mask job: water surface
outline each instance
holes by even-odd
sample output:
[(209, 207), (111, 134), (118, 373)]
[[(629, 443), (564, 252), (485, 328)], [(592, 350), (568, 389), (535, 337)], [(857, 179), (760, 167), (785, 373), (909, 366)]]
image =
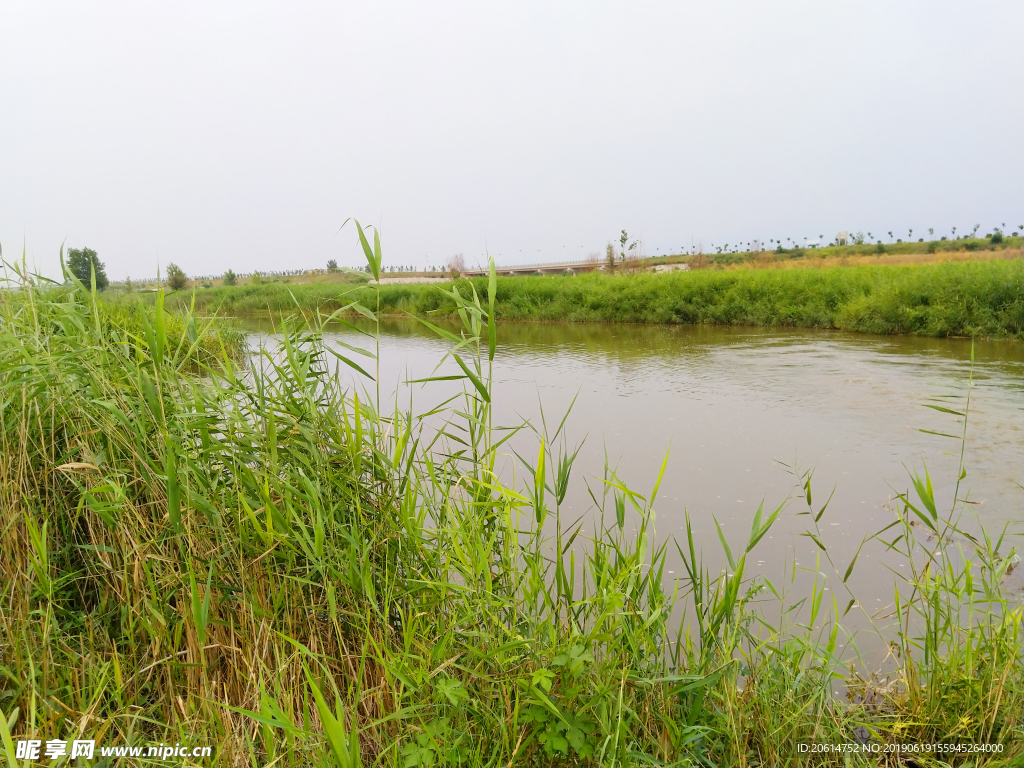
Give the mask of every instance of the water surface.
[[(759, 502), (771, 509), (790, 498), (786, 512), (755, 551), (751, 567), (779, 583), (787, 564), (800, 563), (792, 589), (799, 594), (817, 571), (830, 576), (842, 608), (847, 593), (805, 532), (809, 523), (804, 502), (795, 495), (796, 473), (812, 470), (815, 510), (835, 491), (821, 524), (823, 542), (842, 573), (864, 537), (894, 521), (894, 496), (909, 489), (908, 471), (929, 471), (941, 508), (951, 506), (960, 458), (960, 442), (923, 431), (959, 434), (963, 427), (954, 416), (923, 407), (939, 395), (964, 395), (973, 376), (961, 495), (973, 501), (965, 528), (1020, 533), (1024, 493), (1024, 347), (1018, 342), (975, 342), (964, 340), (864, 336), (839, 332), (718, 327), (563, 324), (507, 324), (499, 329), (499, 349), (495, 362), (495, 423), (539, 422), (540, 402), (552, 430), (575, 397), (565, 428), (571, 448), (583, 443), (562, 513), (565, 519), (582, 518), (590, 531), (595, 513), (587, 485), (599, 496), (605, 458), (629, 486), (646, 495), (653, 485), (667, 449), (671, 449), (656, 508), (659, 538), (681, 534), (687, 510), (706, 556), (705, 564), (715, 570), (724, 563), (713, 520), (719, 520), (736, 550), (745, 543)], [(382, 324), (381, 377), (383, 396), (421, 410), (442, 400), (461, 384), (403, 385), (399, 382), (430, 376), (449, 345), (413, 321)], [(905, 566), (868, 546), (848, 584), (867, 611), (884, 613), (893, 598), (893, 571)], [(353, 345), (370, 341), (342, 328), (335, 337)], [(682, 574), (678, 555), (669, 555), (670, 577)], [(536, 443), (524, 437), (515, 445), (535, 456)], [(253, 330), (265, 335), (270, 324), (252, 321)], [(963, 399), (939, 403), (961, 411)], [(437, 373), (459, 373), (450, 362)], [(1017, 571), (1010, 589), (1021, 589)]]

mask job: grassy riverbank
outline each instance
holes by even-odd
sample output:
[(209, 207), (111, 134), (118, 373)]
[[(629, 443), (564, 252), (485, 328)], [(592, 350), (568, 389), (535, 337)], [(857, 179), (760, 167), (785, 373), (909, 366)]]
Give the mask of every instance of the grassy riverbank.
[[(439, 332), (458, 353), (466, 387), (463, 398), (443, 407), (444, 433), (432, 434), (418, 413), (383, 414), (373, 396), (345, 391), (331, 370), (344, 350), (325, 347), (318, 316), (284, 329), (283, 347), (242, 372), (230, 336), (183, 313), (169, 324), (162, 307), (112, 308), (82, 290), (28, 288), (0, 292), (0, 752), (13, 762), (12, 739), (96, 738), (100, 745), (166, 743), (212, 746), (214, 756), (199, 765), (806, 765), (808, 744), (868, 744), (867, 753), (815, 753), (814, 765), (907, 765), (900, 745), (939, 744), (948, 764), (1012, 765), (1022, 757), (1021, 611), (999, 592), (1014, 553), (1003, 539), (970, 545), (951, 525), (961, 509), (938, 511), (928, 481), (900, 503), (884, 537), (866, 539), (853, 563), (833, 563), (824, 544), (810, 593), (797, 595), (743, 573), (778, 515), (807, 510), (808, 541), (820, 542), (828, 513), (803, 477), (792, 510), (757, 511), (749, 534), (721, 533), (727, 570), (706, 571), (691, 536), (678, 543), (687, 574), (673, 585), (664, 573), (665, 547), (654, 534), (656, 489), (642, 494), (608, 473), (593, 536), (563, 525), (560, 506), (572, 474), (572, 451), (562, 435), (538, 424), (536, 450), (523, 464), (523, 483), (509, 488), (494, 472), (503, 434), (490, 428), (494, 307), (463, 299), (464, 337)], [(883, 679), (839, 652), (847, 612), (867, 613), (845, 581), (881, 550), (901, 552), (905, 566), (893, 580), (899, 601), (872, 615), (878, 634), (893, 643), (892, 669)], [(950, 745), (994, 744), (981, 754), (949, 751)], [(352, 356), (374, 374), (373, 357)]]
[[(503, 320), (713, 324), (833, 328), (869, 333), (941, 336), (1021, 337), (1024, 333), (1024, 261), (1018, 259), (916, 265), (854, 266), (830, 269), (744, 270), (705, 270), (656, 274), (645, 273), (622, 275), (587, 274), (574, 277), (498, 277), (495, 313)], [(204, 289), (195, 292), (196, 307), (205, 312), (217, 311), (230, 314), (291, 313), (297, 309), (333, 311), (355, 300), (374, 307), (377, 295), (372, 287), (319, 284), (304, 286), (269, 285)], [(422, 315), (451, 312), (454, 304), (433, 285), (383, 285), (380, 292), (381, 312)], [(471, 282), (479, 295), (487, 296), (487, 280), (459, 281), (466, 293)], [(168, 299), (179, 307), (192, 302), (192, 293), (181, 292)]]

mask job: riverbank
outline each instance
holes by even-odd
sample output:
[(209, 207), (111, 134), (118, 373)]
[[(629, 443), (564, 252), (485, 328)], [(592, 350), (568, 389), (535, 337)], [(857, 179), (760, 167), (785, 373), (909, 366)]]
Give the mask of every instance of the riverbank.
[[(824, 328), (879, 334), (1019, 338), (1024, 337), (1024, 260), (965, 261), (918, 265), (862, 265), (821, 269), (780, 269), (698, 270), (657, 274), (585, 274), (574, 277), (498, 277), (495, 312), (500, 320), (737, 325)], [(195, 290), (195, 307), (205, 313), (246, 314), (275, 314), (319, 310), (331, 312), (354, 301), (376, 308), (377, 290), (365, 285), (334, 286), (327, 284), (300, 286), (272, 284)], [(434, 285), (380, 285), (380, 309), (383, 314), (450, 315), (454, 304)], [(457, 281), (464, 293), (474, 290), (486, 297), (486, 278)], [(170, 305), (185, 307), (193, 300), (192, 292), (180, 292), (167, 298)]]
[[(12, 740), (95, 737), (103, 746), (161, 742), (211, 746), (210, 765), (308, 766), (330, 753), (338, 765), (804, 765), (807, 744), (860, 745), (861, 752), (815, 752), (814, 765), (902, 765), (914, 745), (931, 745), (948, 764), (1013, 765), (1022, 755), (1021, 607), (1002, 597), (1002, 580), (1015, 561), (1012, 547), (986, 539), (966, 548), (951, 524), (962, 508), (937, 509), (930, 479), (894, 506), (893, 524), (864, 540), (852, 561), (833, 562), (819, 530), (830, 514), (808, 476), (789, 509), (755, 511), (750, 529), (719, 531), (726, 570), (706, 570), (688, 524), (677, 547), (686, 571), (676, 581), (665, 572), (665, 546), (654, 531), (656, 491), (639, 491), (609, 473), (590, 541), (561, 518), (575, 455), (541, 424), (517, 486), (504, 484), (494, 464), (505, 433), (491, 427), (491, 306), (459, 299), (468, 344), (442, 330), (439, 337), (457, 347), (466, 396), (432, 414), (448, 427), (432, 444), (420, 414), (386, 414), (372, 392), (356, 396), (331, 370), (348, 348), (325, 345), (319, 322), (293, 324), (277, 349), (243, 371), (227, 347), (218, 360), (195, 352), (220, 348), (210, 327), (186, 311), (173, 322), (181, 337), (170, 338), (160, 295), (136, 317), (109, 311), (82, 290), (26, 288), (0, 293), (0, 631), (0, 747), (14, 764)], [(799, 514), (821, 554), (806, 594), (746, 574), (748, 560), (779, 556), (766, 539), (780, 514)], [(896, 605), (861, 602), (848, 579), (881, 551), (902, 558), (893, 576)], [(862, 614), (894, 651), (885, 676), (839, 648), (855, 644), (842, 625), (851, 610)]]

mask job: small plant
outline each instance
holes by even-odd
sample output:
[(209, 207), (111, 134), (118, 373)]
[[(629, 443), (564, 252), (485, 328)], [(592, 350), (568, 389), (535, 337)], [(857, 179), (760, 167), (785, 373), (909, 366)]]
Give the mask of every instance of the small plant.
[(614, 272), (616, 264), (615, 250), (613, 245), (610, 241), (606, 247), (605, 257), (607, 270), (609, 273)]
[(259, 285), (263, 283), (263, 279), (261, 273), (258, 271), (254, 271), (252, 274), (251, 281), (250, 281), (252, 285)]
[(637, 258), (639, 253), (637, 250), (639, 244), (639, 240), (633, 240), (627, 248), (626, 244), (629, 238), (627, 232), (623, 229), (620, 236), (620, 252), (619, 257), (621, 262), (625, 262), (627, 258)]
[(237, 283), (237, 278), (235, 274), (231, 268), (225, 272), (223, 279), (223, 286), (235, 286)]
[(446, 270), (448, 274), (452, 279), (456, 279), (462, 276), (466, 269), (465, 258), (462, 253), (458, 253), (449, 258), (446, 265)]
[(172, 262), (168, 265), (166, 281), (168, 286), (171, 290), (180, 290), (186, 287), (187, 283), (187, 276), (181, 268)]
[(131, 293), (134, 289), (134, 285), (129, 275), (125, 281), (125, 293)]

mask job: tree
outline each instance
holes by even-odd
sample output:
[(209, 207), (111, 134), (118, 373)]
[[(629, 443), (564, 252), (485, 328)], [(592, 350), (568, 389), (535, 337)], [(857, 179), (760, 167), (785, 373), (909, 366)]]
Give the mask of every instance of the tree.
[(169, 263), (167, 270), (167, 285), (172, 290), (179, 290), (185, 288), (187, 283), (187, 277), (184, 271), (174, 263)]
[(330, 271), (338, 271), (338, 266), (336, 259), (330, 259), (327, 263), (327, 269)]
[(625, 262), (627, 253), (635, 250), (638, 244), (638, 241), (634, 240), (627, 249), (626, 244), (628, 240), (628, 235), (625, 229), (621, 230), (620, 242), (621, 246), (620, 253), (620, 260)]
[(96, 287), (101, 292), (108, 286), (108, 282), (103, 263), (98, 259), (97, 252), (89, 247), (79, 249), (69, 249), (68, 254), (67, 269), (87, 287), (91, 286), (92, 274), (95, 270)]
[(228, 269), (224, 275), (223, 280), (223, 285), (228, 286), (235, 286), (237, 283), (237, 278), (235, 274), (232, 269)]
[(465, 259), (463, 254), (459, 253), (454, 255), (448, 259), (447, 266), (447, 270), (453, 279), (460, 277), (465, 270)]
[(615, 268), (616, 263), (615, 250), (613, 245), (610, 241), (606, 247), (606, 264), (608, 272), (613, 272)]

